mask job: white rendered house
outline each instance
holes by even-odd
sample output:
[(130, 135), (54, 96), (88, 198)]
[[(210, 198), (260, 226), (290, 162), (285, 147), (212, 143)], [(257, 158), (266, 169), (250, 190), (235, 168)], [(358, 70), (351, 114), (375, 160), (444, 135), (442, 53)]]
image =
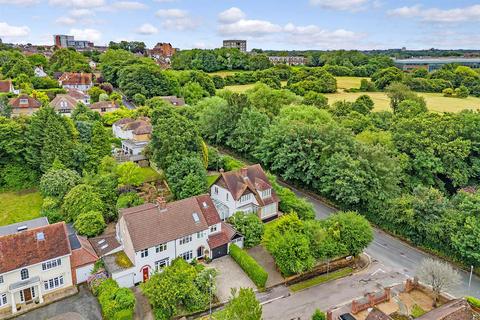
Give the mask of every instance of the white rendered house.
[(272, 187), (265, 173), (260, 165), (257, 164), (234, 171), (226, 172), (222, 172), (215, 182), (211, 187), (210, 193), (213, 200), (222, 220), (225, 220), (237, 212), (256, 213), (262, 221), (268, 221), (278, 217), (279, 211), (278, 209), (279, 199)]

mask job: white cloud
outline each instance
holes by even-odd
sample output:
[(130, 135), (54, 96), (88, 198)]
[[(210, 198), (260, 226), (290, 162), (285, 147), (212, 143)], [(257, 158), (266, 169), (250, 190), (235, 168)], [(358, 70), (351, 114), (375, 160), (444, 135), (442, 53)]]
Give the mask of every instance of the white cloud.
[(200, 23), (186, 11), (178, 9), (161, 9), (156, 12), (156, 16), (162, 19), (162, 27), (166, 29), (173, 29), (182, 31), (187, 30), (195, 29)]
[(322, 7), (323, 8), (335, 10), (348, 10), (353, 11), (361, 9), (361, 8), (369, 2), (369, 0), (310, 0), (311, 5), (318, 5)]
[(56, 23), (64, 25), (72, 25), (76, 23), (77, 21), (77, 20), (70, 17), (61, 17), (55, 20)]
[(397, 16), (405, 18), (417, 18), (423, 21), (431, 22), (448, 23), (459, 22), (476, 21), (480, 21), (480, 5), (473, 5), (468, 7), (447, 9), (431, 8), (424, 8), (419, 5), (409, 7), (407, 6), (394, 9), (388, 12), (390, 16)]
[(85, 29), (75, 29), (75, 28), (70, 30), (69, 34), (73, 35), (76, 39), (81, 40), (88, 40), (94, 42), (99, 41), (101, 38), (101, 34), (99, 30), (87, 28)]
[(128, 10), (137, 10), (146, 9), (148, 6), (141, 2), (135, 1), (120, 1), (113, 3), (112, 6), (117, 9)]
[(30, 34), (30, 28), (27, 26), (12, 26), (5, 22), (0, 22), (0, 37), (11, 38), (24, 37)]
[(245, 13), (240, 9), (236, 7), (232, 7), (232, 8), (226, 10), (220, 13), (218, 18), (220, 22), (225, 23), (231, 23), (236, 22), (246, 17)]
[(94, 13), (92, 10), (83, 8), (81, 9), (74, 9), (69, 12), (71, 17), (75, 18), (79, 18), (89, 16), (94, 15)]
[(53, 6), (63, 6), (79, 8), (90, 8), (103, 6), (105, 4), (105, 0), (49, 0), (49, 4)]
[(367, 35), (343, 29), (329, 30), (323, 29), (315, 25), (299, 26), (289, 23), (284, 28), (284, 32), (287, 36), (287, 40), (291, 43), (315, 47), (332, 48), (346, 48), (345, 44), (350, 44), (352, 47), (362, 39)]
[(137, 33), (140, 34), (145, 35), (149, 35), (158, 33), (158, 29), (152, 25), (148, 23), (145, 23), (136, 30)]
[(233, 35), (254, 36), (258, 36), (267, 34), (280, 32), (282, 29), (282, 27), (276, 24), (263, 20), (256, 20), (242, 19), (235, 22), (226, 24), (222, 24), (219, 29), (220, 33), (224, 35)]
[(39, 0), (0, 0), (0, 4), (5, 5), (21, 5), (19, 6), (31, 5), (39, 3)]
[(176, 0), (154, 0), (155, 2), (160, 3), (168, 3), (178, 1)]

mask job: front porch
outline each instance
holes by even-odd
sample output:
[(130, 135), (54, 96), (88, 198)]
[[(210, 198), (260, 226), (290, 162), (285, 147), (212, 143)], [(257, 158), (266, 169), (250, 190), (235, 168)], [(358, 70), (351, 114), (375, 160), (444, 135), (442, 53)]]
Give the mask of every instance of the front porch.
[[(0, 310), (0, 319), (12, 319), (20, 315), (30, 312), (30, 311), (44, 306), (63, 299), (70, 296), (77, 294), (78, 290), (76, 286), (71, 286), (67, 288), (63, 289), (56, 290), (53, 292), (42, 295), (39, 287), (40, 283), (34, 285), (27, 288), (22, 288), (14, 291), (14, 293), (9, 293), (10, 303), (13, 299), (14, 302), (6, 306)], [(31, 294), (32, 292), (32, 297), (29, 301), (25, 300), (25, 296), (26, 291), (19, 291), (22, 290), (26, 290), (29, 289)], [(19, 295), (19, 292), (23, 292), (24, 300), (23, 302), (15, 295)], [(30, 289), (34, 287), (33, 292)], [(35, 296), (34, 298), (33, 293)]]

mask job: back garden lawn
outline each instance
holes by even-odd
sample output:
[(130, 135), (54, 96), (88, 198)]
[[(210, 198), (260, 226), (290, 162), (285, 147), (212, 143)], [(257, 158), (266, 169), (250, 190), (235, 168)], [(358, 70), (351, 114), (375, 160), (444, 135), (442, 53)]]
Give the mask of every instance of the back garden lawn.
[(32, 219), (40, 217), (40, 211), (43, 200), (40, 194), (37, 190), (23, 190), (16, 192), (0, 192), (0, 226)]

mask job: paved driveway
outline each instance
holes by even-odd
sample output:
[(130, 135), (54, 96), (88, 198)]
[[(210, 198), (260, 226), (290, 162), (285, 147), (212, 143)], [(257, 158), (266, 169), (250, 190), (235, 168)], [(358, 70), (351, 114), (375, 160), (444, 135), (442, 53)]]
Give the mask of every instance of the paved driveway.
[(217, 278), (217, 295), (218, 299), (222, 302), (228, 301), (231, 295), (231, 288), (251, 288), (256, 289), (256, 287), (251, 280), (231, 257), (229, 255), (214, 260), (207, 266), (217, 269), (218, 273)]
[(272, 256), (266, 250), (262, 245), (258, 245), (258, 246), (248, 249), (248, 253), (263, 267), (268, 274), (268, 277), (266, 285), (267, 288), (278, 285), (284, 283), (284, 279), (281, 274), (277, 271), (275, 262)]
[(81, 286), (79, 289), (79, 293), (68, 298), (58, 301), (46, 306), (32, 311), (18, 317), (15, 319), (30, 320), (102, 320), (100, 308), (97, 300), (85, 286)]

